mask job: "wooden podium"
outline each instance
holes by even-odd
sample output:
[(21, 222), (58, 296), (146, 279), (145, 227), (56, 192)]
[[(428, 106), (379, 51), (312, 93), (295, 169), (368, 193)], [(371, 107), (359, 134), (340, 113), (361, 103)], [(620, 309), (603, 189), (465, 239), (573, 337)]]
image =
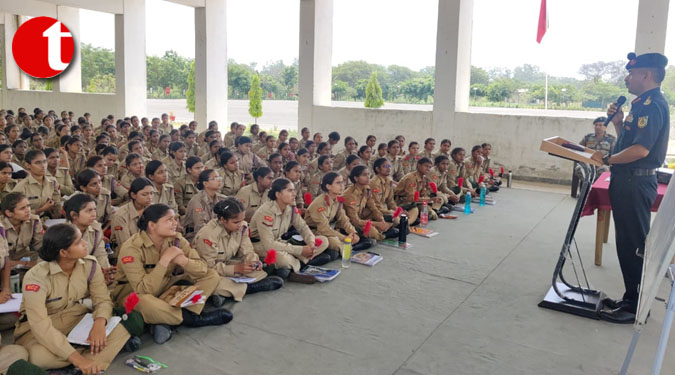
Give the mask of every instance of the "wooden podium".
[[(560, 137), (553, 137), (542, 140), (540, 150), (554, 156), (578, 162), (583, 176), (583, 182), (581, 190), (577, 198), (577, 203), (557, 262), (554, 271), (552, 279), (552, 285), (545, 297), (538, 306), (599, 320), (599, 313), (602, 308), (605, 297), (605, 293), (591, 289), (574, 237), (580, 217), (596, 175), (596, 167), (603, 165), (602, 160), (603, 154), (599, 151), (595, 151)], [(576, 280), (576, 285), (572, 284), (566, 280), (563, 270), (568, 258), (572, 266), (573, 274)], [(571, 248), (573, 243), (575, 244), (576, 262)], [(585, 281), (586, 286), (582, 287), (581, 278)]]

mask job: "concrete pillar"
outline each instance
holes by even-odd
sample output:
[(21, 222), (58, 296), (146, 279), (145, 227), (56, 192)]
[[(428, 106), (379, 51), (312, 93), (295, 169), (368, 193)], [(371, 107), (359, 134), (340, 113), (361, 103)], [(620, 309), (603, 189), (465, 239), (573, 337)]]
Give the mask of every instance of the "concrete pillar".
[(320, 105), (327, 106), (331, 105), (332, 67), (333, 0), (300, 0), (299, 52), (299, 82), (298, 125), (299, 129), (306, 126), (312, 128), (312, 113), (314, 105)]
[(635, 51), (638, 55), (651, 52), (664, 53), (665, 48), (668, 17), (669, 0), (639, 0), (636, 36), (636, 44)]
[[(213, 120), (217, 121), (222, 134), (229, 130), (227, 114), (228, 92), (227, 57), (227, 43), (226, 0), (205, 0), (205, 6), (195, 8), (195, 119), (198, 123), (198, 129), (205, 129), (208, 123)], [(246, 119), (236, 119), (242, 121)]]
[(447, 128), (451, 126), (456, 111), (467, 111), (469, 103), (472, 32), (473, 14), (473, 0), (439, 0), (435, 73), (435, 90), (433, 112), (433, 136), (440, 135), (452, 135), (452, 130)]
[(120, 116), (132, 115), (145, 116), (147, 111), (146, 89), (147, 85), (145, 44), (146, 35), (145, 22), (146, 0), (123, 0), (123, 14), (115, 14), (115, 49), (116, 91), (118, 102), (118, 108), (123, 108), (124, 113), (115, 113)]
[(3, 66), (3, 89), (14, 89), (29, 90), (29, 77), (20, 70), (13, 57), (12, 50), (12, 42), (14, 35), (24, 18), (24, 17), (8, 13), (4, 13), (4, 32), (5, 38), (4, 43)]
[(70, 31), (73, 36), (74, 46), (74, 52), (73, 57), (69, 66), (63, 73), (58, 76), (58, 86), (61, 92), (82, 92), (81, 67), (80, 38), (80, 26), (79, 9), (65, 6), (57, 6), (58, 20), (62, 22)]

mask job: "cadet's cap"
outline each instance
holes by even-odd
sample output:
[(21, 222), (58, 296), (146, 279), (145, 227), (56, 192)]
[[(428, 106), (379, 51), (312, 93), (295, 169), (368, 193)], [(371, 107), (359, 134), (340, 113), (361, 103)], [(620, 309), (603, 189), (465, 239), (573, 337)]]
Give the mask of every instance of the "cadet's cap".
[(668, 59), (663, 55), (659, 53), (648, 53), (637, 56), (633, 51), (627, 55), (629, 61), (626, 65), (626, 69), (629, 70), (636, 68), (665, 68), (668, 63)]

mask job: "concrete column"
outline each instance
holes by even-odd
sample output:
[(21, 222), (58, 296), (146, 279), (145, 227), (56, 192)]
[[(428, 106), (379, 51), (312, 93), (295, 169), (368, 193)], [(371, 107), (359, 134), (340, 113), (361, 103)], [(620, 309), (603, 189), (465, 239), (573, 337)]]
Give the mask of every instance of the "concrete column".
[(123, 0), (123, 14), (115, 14), (115, 44), (116, 96), (119, 101), (117, 108), (123, 108), (123, 113), (115, 113), (119, 116), (130, 115), (145, 116), (147, 111), (146, 89), (147, 85), (145, 44), (146, 37), (145, 22), (146, 0)]
[(13, 57), (12, 50), (12, 41), (14, 36), (24, 17), (8, 13), (4, 13), (4, 33), (5, 37), (4, 44), (3, 67), (3, 89), (14, 89), (29, 90), (29, 77), (20, 70)]
[(65, 6), (57, 6), (58, 20), (62, 22), (70, 31), (73, 36), (74, 46), (74, 52), (73, 57), (69, 66), (62, 74), (58, 76), (58, 86), (61, 92), (82, 92), (81, 67), (80, 38), (80, 26), (79, 9)]
[(639, 0), (636, 36), (636, 44), (635, 51), (638, 55), (642, 54), (655, 52), (664, 54), (668, 17), (669, 0)]
[(439, 0), (435, 73), (435, 90), (433, 112), (433, 135), (449, 135), (453, 133), (448, 128), (452, 123), (455, 111), (467, 111), (469, 103), (472, 32), (473, 14), (473, 0)]
[(312, 128), (312, 113), (314, 105), (331, 106), (332, 69), (333, 0), (300, 0), (299, 52), (299, 84), (298, 122), (299, 129), (306, 126)]
[[(227, 58), (227, 43), (226, 0), (205, 0), (205, 7), (195, 7), (195, 119), (198, 123), (198, 129), (205, 129), (208, 123), (213, 120), (217, 121), (221, 132), (229, 131), (229, 127), (227, 115), (228, 91)], [(242, 121), (246, 119), (236, 119)]]

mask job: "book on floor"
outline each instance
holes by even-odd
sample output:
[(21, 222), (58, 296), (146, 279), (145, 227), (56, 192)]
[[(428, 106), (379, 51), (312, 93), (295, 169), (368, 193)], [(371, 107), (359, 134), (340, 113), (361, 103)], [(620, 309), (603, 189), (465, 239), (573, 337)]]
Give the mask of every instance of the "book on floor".
[[(89, 346), (88, 338), (94, 323), (94, 319), (92, 313), (87, 313), (71, 331), (67, 337), (68, 341), (73, 344)], [(106, 325), (106, 337), (109, 336), (112, 331), (121, 321), (121, 317), (113, 316), (108, 321)]]
[(416, 227), (412, 227), (411, 226), (410, 231), (411, 234), (415, 234), (423, 237), (430, 238), (439, 234), (436, 232), (432, 230), (427, 228)]
[(322, 282), (330, 281), (334, 279), (339, 275), (340, 271), (335, 269), (330, 269), (314, 266), (307, 266), (304, 270), (299, 273), (301, 274), (314, 276), (317, 281)]
[(193, 305), (205, 303), (206, 297), (202, 294), (203, 290), (197, 290), (194, 285), (174, 285), (169, 288), (158, 297), (175, 307), (187, 307)]
[(230, 279), (236, 283), (252, 283), (256, 281), (256, 278), (246, 277), (229, 277)]
[(351, 261), (356, 263), (361, 264), (368, 266), (373, 266), (380, 262), (383, 258), (382, 256), (376, 253), (368, 251), (364, 251), (362, 252), (357, 252), (352, 255)]
[(381, 240), (377, 242), (379, 244), (390, 247), (399, 249), (403, 249), (403, 250), (412, 248), (414, 247), (411, 243), (407, 242), (400, 242), (396, 239), (384, 239), (386, 240)]

